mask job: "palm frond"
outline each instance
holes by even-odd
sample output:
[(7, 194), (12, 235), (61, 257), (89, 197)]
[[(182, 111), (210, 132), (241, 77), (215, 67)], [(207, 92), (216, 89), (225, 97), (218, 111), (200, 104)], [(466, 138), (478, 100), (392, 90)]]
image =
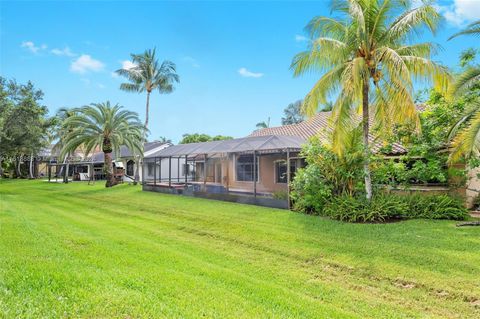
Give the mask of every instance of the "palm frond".
[(469, 25), (463, 30), (452, 35), (448, 40), (450, 40), (459, 36), (464, 35), (469, 35), (480, 36), (480, 20), (474, 22)]

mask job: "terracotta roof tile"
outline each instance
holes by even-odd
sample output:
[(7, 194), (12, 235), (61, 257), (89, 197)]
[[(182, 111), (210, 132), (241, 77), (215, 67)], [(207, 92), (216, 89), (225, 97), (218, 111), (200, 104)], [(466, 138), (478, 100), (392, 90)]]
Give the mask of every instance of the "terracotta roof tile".
[[(249, 136), (283, 135), (292, 136), (298, 136), (307, 139), (318, 134), (323, 139), (327, 139), (329, 127), (329, 119), (331, 115), (331, 112), (319, 112), (313, 117), (305, 121), (295, 124), (281, 126), (261, 129), (253, 131)], [(370, 134), (369, 140), (372, 145), (372, 150), (377, 153), (383, 145), (382, 141), (376, 140), (374, 136)], [(392, 148), (392, 154), (399, 154), (406, 153), (406, 149), (399, 143), (393, 143)], [(425, 107), (422, 105), (417, 107), (418, 111), (423, 111)]]

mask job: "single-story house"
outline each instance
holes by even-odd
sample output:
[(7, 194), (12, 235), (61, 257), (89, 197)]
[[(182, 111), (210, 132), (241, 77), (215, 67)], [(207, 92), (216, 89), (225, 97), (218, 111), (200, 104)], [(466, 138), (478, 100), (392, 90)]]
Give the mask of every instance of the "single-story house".
[[(299, 156), (302, 145), (312, 136), (317, 135), (327, 140), (331, 112), (320, 112), (312, 118), (297, 124), (287, 125), (256, 130), (246, 137), (230, 140), (188, 144), (172, 146), (149, 154), (144, 160), (144, 171), (148, 171), (143, 180), (143, 190), (188, 195), (267, 206), (287, 208), (290, 204), (288, 200), (289, 184), (293, 178), (297, 169), (305, 165), (304, 159)], [(467, 204), (472, 202), (471, 194), (477, 195), (480, 191), (480, 183), (476, 177), (469, 180), (467, 187)], [(423, 191), (446, 192), (450, 190), (447, 186), (438, 185), (429, 188), (421, 186), (409, 188), (409, 191)], [(406, 149), (399, 143), (394, 143), (387, 157), (396, 157), (406, 153)], [(373, 152), (379, 151), (384, 143), (371, 134), (370, 141)], [(178, 174), (176, 179), (173, 174), (179, 170), (188, 174)], [(456, 191), (465, 196), (465, 189)], [(419, 111), (423, 110), (425, 106), (419, 105)]]

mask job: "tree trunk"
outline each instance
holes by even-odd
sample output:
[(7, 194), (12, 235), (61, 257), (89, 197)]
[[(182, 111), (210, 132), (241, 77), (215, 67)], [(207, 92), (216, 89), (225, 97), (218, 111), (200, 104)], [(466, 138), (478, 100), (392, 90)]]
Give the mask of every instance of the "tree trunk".
[[(150, 93), (151, 92), (147, 91), (146, 109), (145, 126), (146, 130), (148, 128), (149, 118), (149, 105)], [(146, 132), (145, 133), (146, 135)]]
[(113, 169), (112, 152), (104, 152), (104, 168), (106, 176), (106, 187), (111, 187), (117, 184), (115, 178), (113, 174)]
[(29, 177), (30, 179), (34, 179), (35, 178), (33, 172), (33, 154), (32, 152), (30, 156), (29, 167)]
[(369, 86), (368, 82), (364, 82), (363, 87), (363, 93), (362, 110), (363, 116), (362, 121), (363, 131), (364, 153), (364, 173), (365, 185), (366, 197), (369, 201), (372, 197), (372, 186), (370, 168), (370, 160), (369, 137)]
[(66, 160), (65, 159), (66, 166), (65, 164), (65, 168), (64, 183), (68, 183), (70, 181), (68, 180), (69, 174), (69, 162), (68, 157), (70, 157), (70, 154), (66, 155), (68, 156)]
[(4, 172), (2, 165), (3, 161), (0, 155), (0, 179), (3, 178)]
[(136, 185), (138, 184), (139, 180), (139, 170), (141, 159), (141, 157), (140, 156), (136, 156), (135, 161), (135, 165), (134, 180), (133, 184)]
[(21, 178), (21, 166), (23, 155), (22, 153), (18, 159), (17, 158), (16, 172), (17, 178)]

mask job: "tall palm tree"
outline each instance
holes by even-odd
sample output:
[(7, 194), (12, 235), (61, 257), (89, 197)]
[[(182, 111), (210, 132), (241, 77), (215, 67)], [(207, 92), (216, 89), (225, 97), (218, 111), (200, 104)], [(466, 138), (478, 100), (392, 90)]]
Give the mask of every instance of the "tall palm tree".
[(172, 92), (174, 88), (173, 84), (179, 82), (179, 77), (176, 73), (176, 66), (173, 62), (166, 60), (160, 64), (157, 58), (155, 49), (150, 49), (141, 54), (131, 54), (131, 58), (134, 66), (130, 68), (117, 70), (116, 73), (127, 78), (130, 83), (123, 83), (120, 85), (120, 89), (128, 92), (135, 92), (140, 93), (147, 92), (146, 106), (145, 127), (148, 128), (149, 118), (149, 113), (150, 95), (152, 91), (157, 90), (161, 94), (167, 94)]
[(413, 91), (413, 79), (426, 78), (435, 80), (436, 85), (447, 84), (446, 68), (430, 61), (431, 54), (435, 52), (436, 46), (429, 42), (415, 43), (415, 39), (422, 29), (435, 33), (440, 16), (433, 6), (427, 3), (413, 9), (408, 0), (333, 0), (331, 9), (340, 18), (322, 17), (314, 17), (306, 27), (311, 39), (308, 50), (297, 54), (290, 65), (296, 77), (313, 71), (324, 73), (304, 99), (303, 110), (308, 116), (312, 116), (318, 111), (318, 106), (327, 102), (327, 97), (336, 96), (332, 111), (333, 139), (333, 147), (339, 147), (353, 125), (358, 125), (357, 109), (362, 112), (361, 123), (363, 131), (365, 191), (368, 199), (372, 197), (372, 190), (369, 164), (370, 150), (369, 146), (370, 124), (370, 115), (384, 131), (391, 130), (394, 123), (413, 121), (419, 123), (412, 95)]
[[(450, 156), (450, 162), (457, 162), (462, 156), (468, 159), (474, 155), (478, 156), (480, 153), (480, 98), (477, 99), (473, 100), (463, 116), (453, 127), (450, 132), (450, 137), (453, 138), (452, 148), (452, 152)], [(453, 87), (454, 96), (459, 96), (469, 92), (472, 88), (480, 86), (480, 64), (468, 66), (458, 77), (455, 81)], [(465, 29), (451, 36), (449, 40), (453, 39), (461, 35), (467, 35), (480, 36), (480, 20), (471, 24)]]
[(126, 146), (135, 154), (143, 154), (143, 145), (144, 127), (141, 123), (137, 113), (125, 110), (117, 104), (113, 106), (108, 102), (93, 104), (75, 109), (76, 114), (65, 120), (64, 126), (75, 128), (65, 136), (61, 156), (67, 154), (75, 150), (82, 145), (87, 156), (98, 147), (101, 147), (104, 154), (104, 168), (106, 175), (106, 187), (114, 186), (116, 183), (113, 173), (113, 162), (112, 153), (118, 154), (121, 146)]

